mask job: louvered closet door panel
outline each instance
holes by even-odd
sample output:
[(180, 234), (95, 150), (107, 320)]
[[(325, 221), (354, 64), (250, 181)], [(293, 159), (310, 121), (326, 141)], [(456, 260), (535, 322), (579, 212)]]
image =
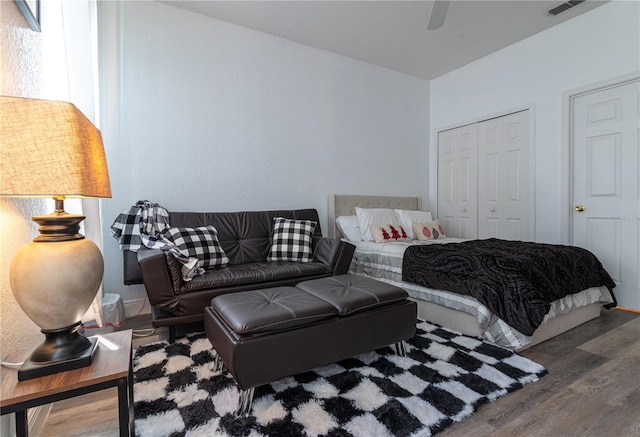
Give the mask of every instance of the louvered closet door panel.
[(477, 238), (477, 135), (477, 126), (474, 124), (438, 133), (438, 218), (443, 225), (448, 236), (463, 238)]
[(478, 123), (478, 238), (499, 238), (513, 240), (529, 241), (530, 199), (530, 161), (529, 138), (529, 111), (523, 111)]

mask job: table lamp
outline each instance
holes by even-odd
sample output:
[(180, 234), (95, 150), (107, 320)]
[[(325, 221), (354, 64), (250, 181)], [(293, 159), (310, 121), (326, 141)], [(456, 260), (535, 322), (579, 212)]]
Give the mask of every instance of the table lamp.
[(39, 226), (39, 235), (17, 251), (10, 265), (10, 283), (12, 292), (21, 308), (32, 321), (40, 327), (46, 339), (33, 352), (18, 371), (18, 380), (24, 380), (90, 365), (96, 345), (96, 339), (81, 336), (78, 331), (82, 317), (89, 308), (99, 289), (104, 269), (102, 254), (96, 245), (79, 233), (83, 215), (70, 214), (64, 211), (64, 199), (68, 197), (111, 197), (111, 192), (105, 155), (100, 131), (72, 103), (1, 96), (0, 101), (0, 196), (13, 197), (51, 197), (55, 199), (55, 211), (48, 215), (31, 217)]

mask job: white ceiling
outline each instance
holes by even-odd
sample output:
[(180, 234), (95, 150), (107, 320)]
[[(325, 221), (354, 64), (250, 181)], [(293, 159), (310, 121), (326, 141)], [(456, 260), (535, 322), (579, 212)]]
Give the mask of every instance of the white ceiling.
[(564, 2), (564, 0), (500, 0), (496, 1), (474, 0), (452, 0), (450, 4), (444, 26), (437, 30), (426, 30), (434, 1), (405, 1), (348, 1), (344, 0), (252, 1), (214, 1), (168, 0), (162, 2), (310, 46), (336, 53), (426, 79), (432, 79), (592, 9), (605, 3), (609, 0), (589, 0), (555, 17), (547, 14), (548, 10)]

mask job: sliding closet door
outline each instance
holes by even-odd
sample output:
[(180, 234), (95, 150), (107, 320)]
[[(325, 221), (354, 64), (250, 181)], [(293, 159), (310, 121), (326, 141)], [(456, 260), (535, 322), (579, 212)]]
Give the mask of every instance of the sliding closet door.
[(438, 135), (438, 218), (443, 225), (448, 236), (463, 238), (495, 238), (530, 241), (530, 199), (531, 193), (530, 168), (529, 112), (527, 110), (441, 132)]
[(463, 238), (478, 238), (477, 218), (477, 126), (474, 124), (438, 133), (438, 218), (443, 225), (448, 236)]
[(512, 240), (529, 240), (530, 198), (529, 111), (523, 111), (478, 123), (478, 238), (498, 238)]

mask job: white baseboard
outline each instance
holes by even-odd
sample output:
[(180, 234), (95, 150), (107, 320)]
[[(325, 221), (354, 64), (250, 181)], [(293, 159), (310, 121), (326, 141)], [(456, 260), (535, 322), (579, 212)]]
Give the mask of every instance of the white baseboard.
[(52, 403), (29, 409), (27, 417), (28, 417), (28, 428), (29, 436), (39, 436), (44, 426), (46, 420), (54, 404)]
[[(34, 407), (28, 410), (27, 414), (28, 428), (28, 435), (34, 437), (38, 437), (43, 429), (45, 421), (49, 414), (54, 404), (47, 404), (40, 406)], [(16, 428), (15, 414), (8, 414), (0, 417), (0, 436), (13, 437), (16, 437), (15, 426)]]
[(151, 312), (151, 307), (149, 302), (147, 298), (141, 298), (137, 299), (132, 299), (124, 301), (125, 312), (126, 318), (131, 318), (141, 314), (147, 314)]
[(15, 437), (15, 415), (14, 413), (0, 416), (0, 435), (10, 437)]

